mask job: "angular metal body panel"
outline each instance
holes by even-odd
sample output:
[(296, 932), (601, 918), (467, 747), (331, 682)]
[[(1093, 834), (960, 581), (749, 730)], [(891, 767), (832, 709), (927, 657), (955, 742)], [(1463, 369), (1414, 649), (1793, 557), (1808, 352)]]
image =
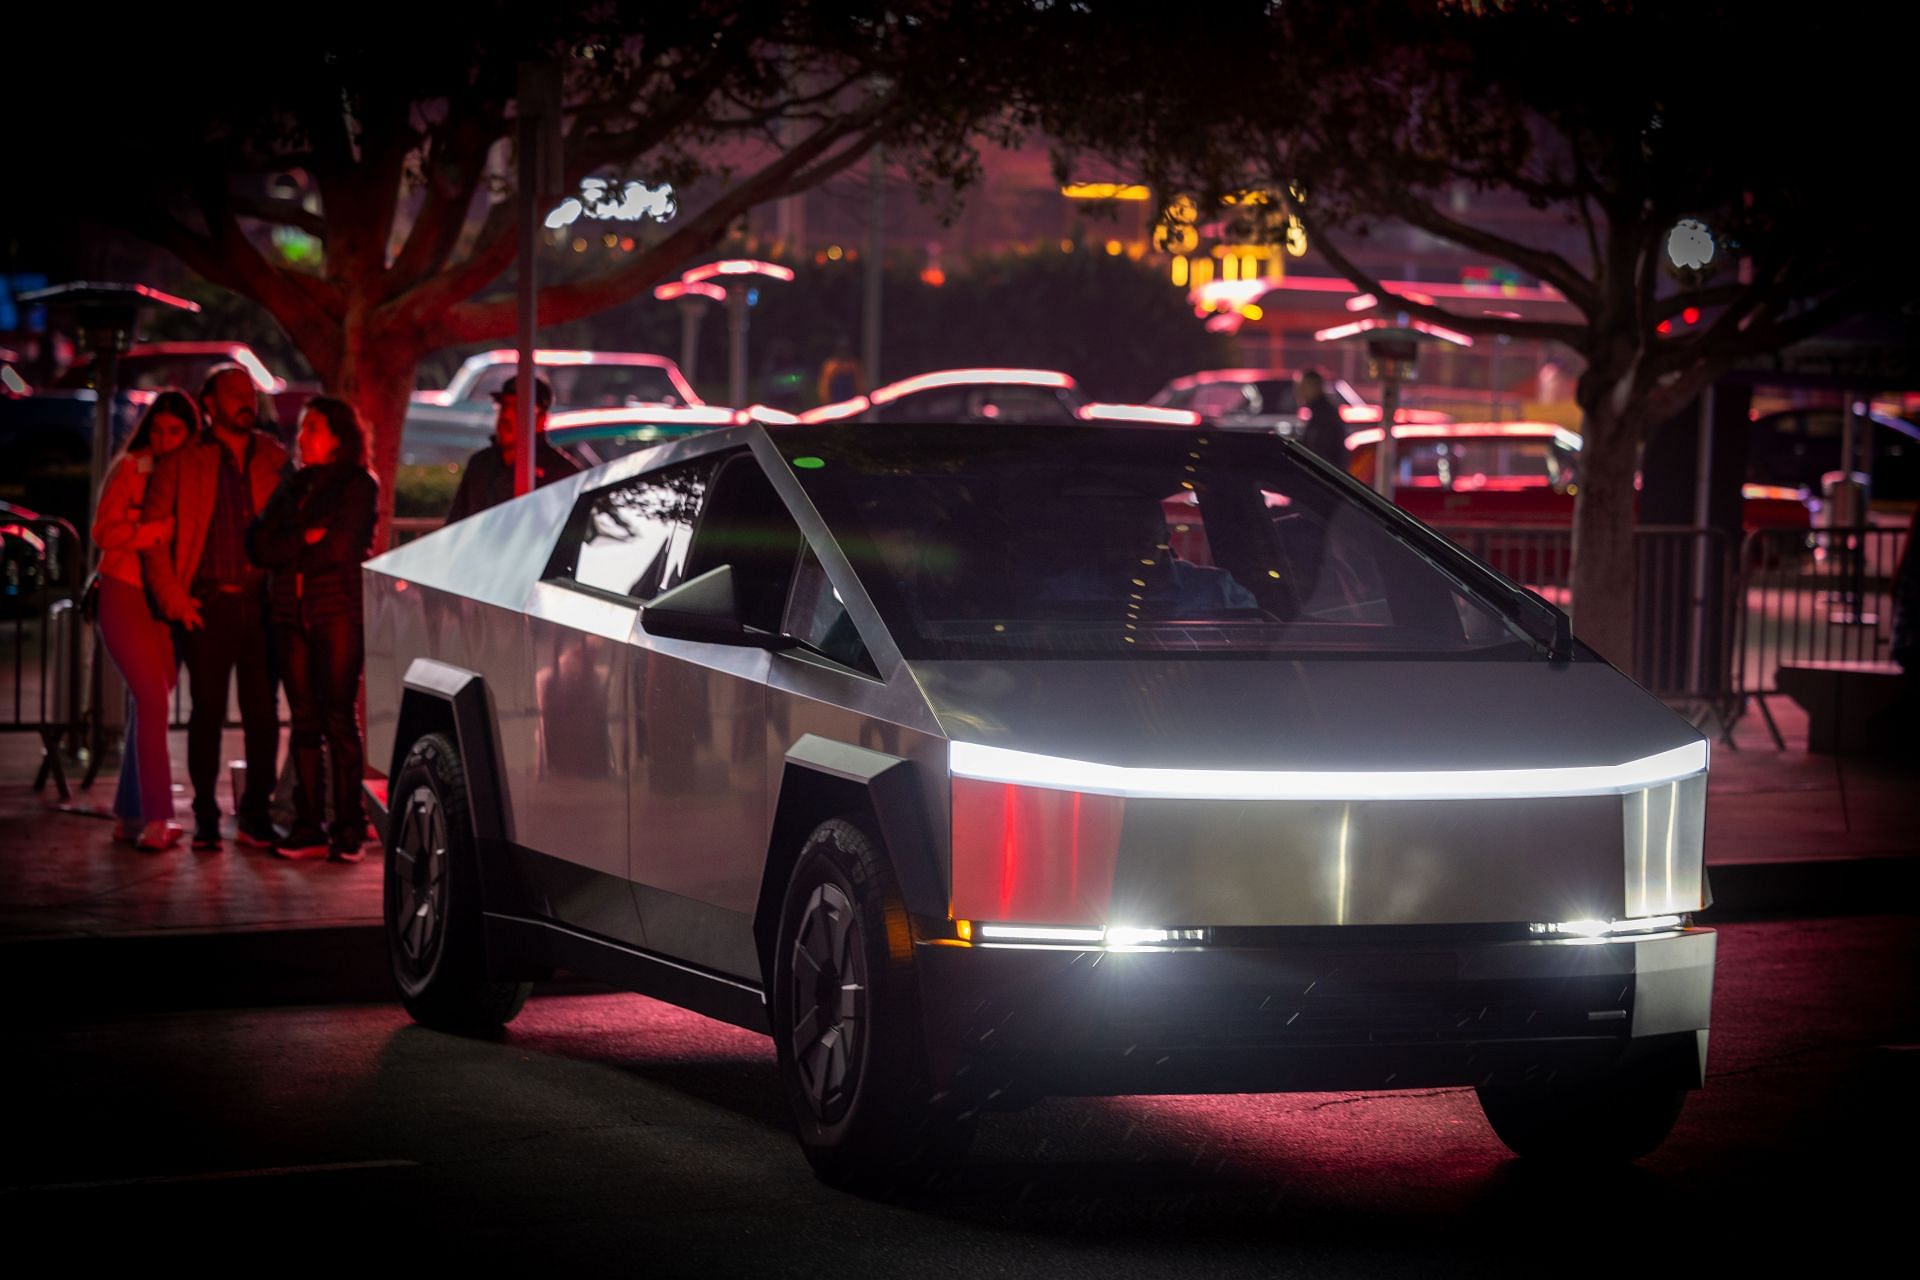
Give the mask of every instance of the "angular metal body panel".
[[(806, 771), (843, 781), (871, 762), (914, 807), (914, 849), (890, 850), (916, 918), (1257, 930), (1267, 942), (1130, 953), (921, 940), (919, 969), (930, 1043), (958, 1062), (984, 1041), (1059, 1057), (1056, 1088), (1308, 1087), (1364, 1084), (1351, 1065), (1392, 1073), (1380, 1026), (1351, 1030), (1347, 1007), (1442, 1009), (1468, 988), (1519, 1017), (1531, 999), (1557, 999), (1558, 1048), (1601, 1070), (1641, 1050), (1686, 1058), (1697, 1084), (1711, 999), (1712, 935), (1704, 930), (1606, 943), (1461, 940), (1495, 926), (1685, 913), (1701, 906), (1705, 776), (1574, 794), (1225, 800), (954, 777), (956, 743), (1125, 769), (1293, 773), (1601, 769), (1702, 744), (1695, 729), (1602, 662), (1216, 659), (1150, 661), (908, 662), (765, 428), (750, 425), (673, 442), (548, 487), (382, 556), (366, 565), (368, 738), (374, 761), (392, 759), (406, 667), (424, 657), (479, 675), (493, 716), (502, 831), (481, 853), (516, 860), (526, 902), (488, 904), (489, 914), (550, 962), (588, 963), (601, 946), (644, 989), (757, 1026), (768, 902), (779, 902), (800, 831), (782, 825), (782, 792)], [(639, 626), (640, 604), (542, 577), (578, 495), (694, 456), (747, 449), (758, 457), (865, 641), (875, 676), (809, 654), (661, 638)], [(1541, 1035), (1520, 1025), (1447, 1031), (1417, 1077), (1466, 1083), (1480, 1047), (1502, 1044), (1522, 1067)], [(1123, 1051), (1151, 1034), (1165, 1042), (1166, 1077)], [(1268, 1016), (1284, 996), (1312, 1015), (1300, 1028)], [(1189, 1014), (1224, 1012), (1193, 1041)]]

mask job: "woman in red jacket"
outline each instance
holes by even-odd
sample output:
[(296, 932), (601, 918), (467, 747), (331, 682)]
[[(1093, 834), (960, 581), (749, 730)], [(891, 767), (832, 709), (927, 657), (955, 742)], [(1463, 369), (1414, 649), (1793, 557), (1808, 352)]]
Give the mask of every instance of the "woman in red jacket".
[(172, 534), (172, 519), (143, 519), (147, 483), (157, 460), (184, 444), (199, 431), (199, 414), (188, 393), (171, 387), (155, 395), (125, 447), (109, 468), (92, 530), (95, 546), (100, 549), (98, 623), (104, 645), (133, 696), (115, 800), (115, 839), (155, 853), (178, 842), (183, 829), (172, 821), (175, 813), (168, 742), (168, 703), (177, 667), (170, 628), (151, 607), (142, 572), (141, 551), (164, 544)]
[[(249, 549), (254, 562), (271, 571), (269, 616), (291, 716), (290, 747), (295, 769), (295, 822), (273, 851), (288, 859), (330, 856), (337, 861), (360, 861), (366, 825), (361, 798), (364, 752), (358, 719), (358, 689), (364, 662), (360, 565), (371, 554), (378, 496), (377, 482), (366, 468), (365, 430), (353, 405), (336, 397), (316, 396), (304, 408), (296, 441), (301, 465), (282, 481), (249, 531)], [(330, 836), (322, 829), (323, 742), (331, 767), (333, 819)]]

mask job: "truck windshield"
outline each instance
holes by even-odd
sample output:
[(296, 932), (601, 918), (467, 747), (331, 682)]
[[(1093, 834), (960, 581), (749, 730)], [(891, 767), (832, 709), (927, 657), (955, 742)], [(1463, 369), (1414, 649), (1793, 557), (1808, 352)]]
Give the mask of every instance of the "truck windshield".
[(1539, 653), (1536, 640), (1443, 555), (1430, 555), (1335, 477), (1277, 438), (1224, 432), (1083, 427), (842, 424), (774, 436), (908, 658), (1349, 655), (1522, 658)]

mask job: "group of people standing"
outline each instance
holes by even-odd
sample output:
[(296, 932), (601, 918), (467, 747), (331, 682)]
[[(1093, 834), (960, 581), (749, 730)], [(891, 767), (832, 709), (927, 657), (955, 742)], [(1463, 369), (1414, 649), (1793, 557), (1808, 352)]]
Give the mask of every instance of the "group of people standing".
[[(115, 804), (115, 838), (156, 853), (178, 843), (167, 736), (169, 696), (184, 663), (192, 702), (187, 738), (195, 850), (216, 851), (224, 839), (216, 791), (229, 690), (236, 681), (245, 748), (245, 786), (236, 803), (234, 841), (287, 857), (360, 861), (367, 827), (360, 791), (365, 757), (358, 721), (358, 688), (363, 664), (360, 565), (372, 552), (379, 488), (368, 468), (365, 426), (350, 402), (325, 395), (309, 400), (299, 420), (295, 458), (258, 423), (258, 390), (245, 368), (229, 364), (211, 372), (196, 399), (178, 388), (158, 392), (107, 474), (92, 535), (101, 552), (98, 621), (104, 646), (128, 684), (132, 703)], [(269, 811), (278, 771), (278, 682), (288, 693), (295, 821), (282, 835)], [(331, 773), (332, 822), (324, 825), (327, 773)]]

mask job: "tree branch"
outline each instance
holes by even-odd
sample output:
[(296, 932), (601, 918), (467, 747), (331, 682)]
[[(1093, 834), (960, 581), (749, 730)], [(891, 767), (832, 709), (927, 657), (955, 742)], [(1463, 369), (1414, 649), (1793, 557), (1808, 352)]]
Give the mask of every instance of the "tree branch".
[(1406, 222), (1470, 249), (1496, 256), (1551, 284), (1582, 312), (1590, 315), (1594, 299), (1593, 283), (1557, 253), (1533, 247), (1460, 221), (1444, 214), (1428, 201), (1402, 195), (1388, 198), (1388, 207)]
[[(479, 119), (463, 114), (453, 131), (430, 142), (423, 163), (427, 191), (402, 250), (390, 269), (393, 285), (387, 296), (391, 299), (433, 273), (446, 268), (486, 174), (486, 163), (495, 133)], [(444, 182), (435, 175), (448, 174)]]
[[(780, 192), (794, 176), (806, 170), (850, 135), (875, 129), (897, 100), (890, 95), (876, 98), (838, 123), (815, 132), (713, 201), (700, 214), (630, 264), (606, 276), (542, 291), (539, 303), (539, 321), (542, 325), (565, 323), (624, 301), (661, 279), (667, 271), (719, 241), (739, 214)], [(463, 303), (426, 316), (426, 326), (439, 346), (484, 339), (511, 330), (516, 306), (510, 299)]]
[(1359, 289), (1374, 296), (1383, 310), (1388, 307), (1474, 335), (1501, 335), (1532, 340), (1561, 342), (1578, 350), (1583, 348), (1589, 331), (1587, 326), (1570, 323), (1516, 320), (1508, 318), (1463, 316), (1436, 305), (1420, 303), (1389, 290), (1374, 276), (1360, 267), (1332, 244), (1323, 230), (1314, 227), (1309, 230), (1310, 240), (1317, 252)]

